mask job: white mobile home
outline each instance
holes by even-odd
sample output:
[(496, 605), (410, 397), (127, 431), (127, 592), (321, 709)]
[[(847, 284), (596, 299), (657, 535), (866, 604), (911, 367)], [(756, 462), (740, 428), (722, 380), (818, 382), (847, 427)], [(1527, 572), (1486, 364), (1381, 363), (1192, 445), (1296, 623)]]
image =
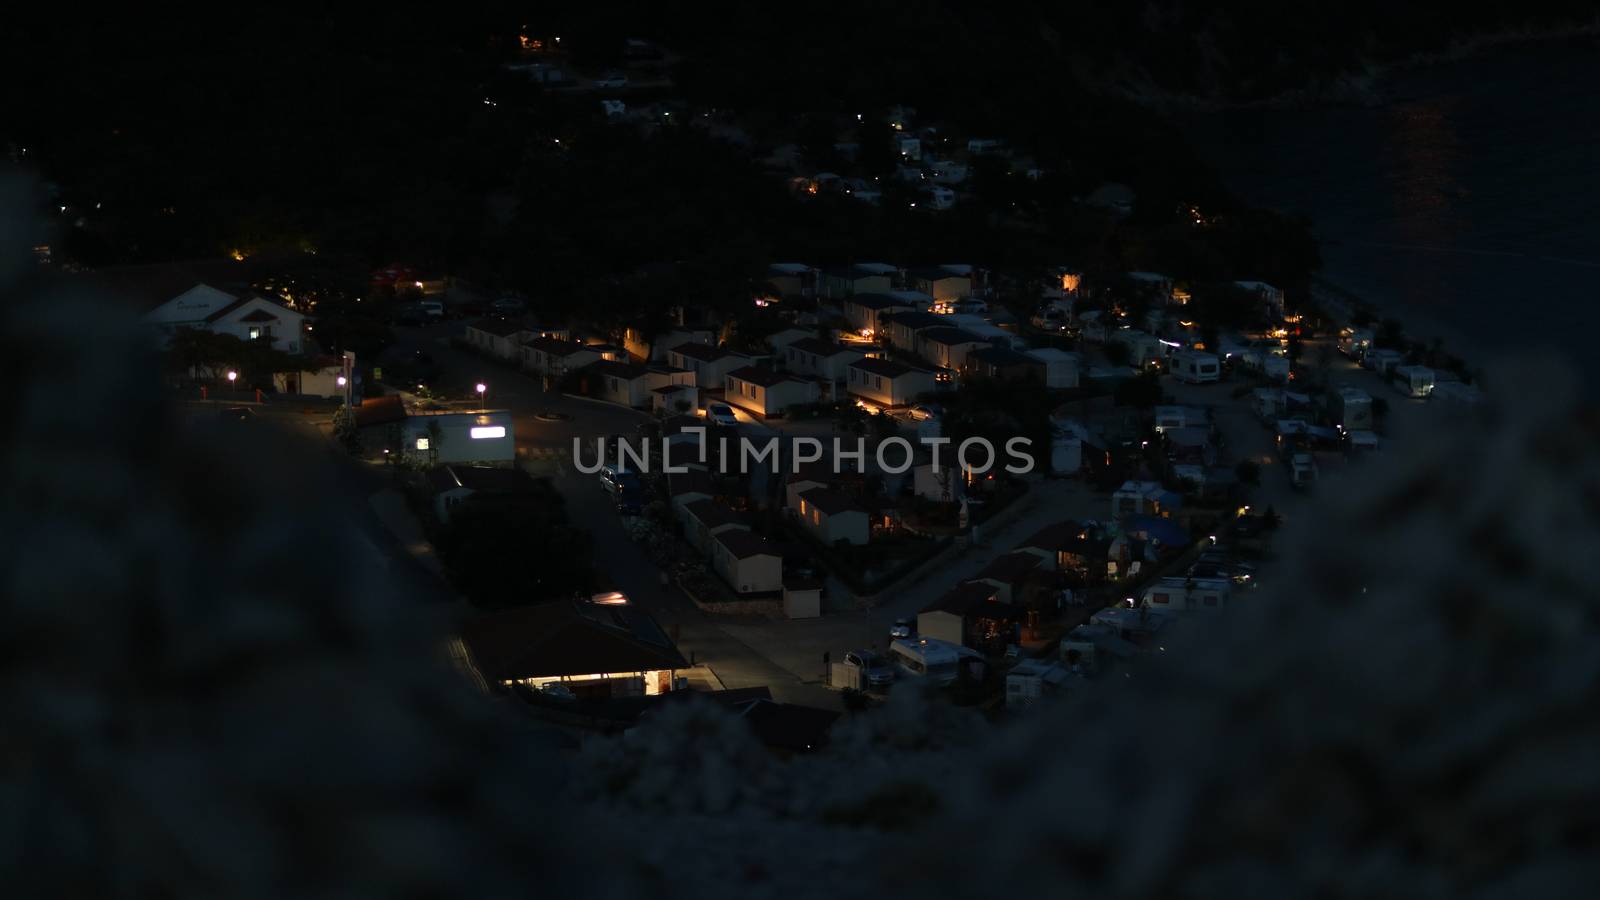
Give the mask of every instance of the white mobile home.
[(1078, 354), (1051, 348), (1040, 348), (1022, 351), (1027, 355), (1041, 362), (1044, 366), (1046, 387), (1054, 389), (1073, 389), (1079, 386), (1081, 358)]
[(724, 379), (725, 385), (724, 399), (728, 402), (757, 416), (766, 417), (785, 415), (792, 407), (818, 402), (821, 391), (817, 382), (773, 371), (760, 366), (746, 366), (728, 372)]
[(1219, 381), (1221, 368), (1219, 358), (1213, 354), (1197, 351), (1181, 351), (1173, 356), (1171, 362), (1171, 372), (1180, 380), (1190, 384), (1213, 383)]
[(847, 365), (847, 388), (849, 392), (865, 401), (881, 407), (896, 407), (909, 405), (921, 395), (938, 389), (934, 372), (892, 361), (874, 358), (865, 358)]
[(1191, 578), (1180, 576), (1162, 577), (1157, 583), (1147, 588), (1143, 595), (1143, 602), (1152, 609), (1177, 612), (1198, 611), (1216, 611), (1225, 607), (1231, 597), (1231, 580), (1227, 578)]

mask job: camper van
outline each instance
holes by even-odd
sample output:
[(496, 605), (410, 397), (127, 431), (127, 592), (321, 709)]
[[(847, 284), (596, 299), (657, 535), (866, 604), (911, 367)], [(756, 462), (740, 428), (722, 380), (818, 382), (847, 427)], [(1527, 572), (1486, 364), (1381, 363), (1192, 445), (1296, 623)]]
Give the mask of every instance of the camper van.
[(1266, 350), (1258, 347), (1254, 347), (1243, 352), (1238, 358), (1241, 365), (1247, 369), (1259, 373), (1271, 381), (1288, 381), (1292, 363), (1285, 357), (1273, 354)]
[(889, 654), (898, 671), (908, 677), (927, 678), (942, 686), (951, 684), (958, 679), (963, 659), (982, 659), (982, 655), (964, 646), (932, 638), (920, 637), (913, 639), (909, 638), (892, 641)]
[(1192, 384), (1213, 383), (1219, 381), (1221, 368), (1219, 358), (1213, 354), (1197, 351), (1182, 351), (1173, 355), (1171, 363), (1171, 372), (1181, 381)]
[(1435, 382), (1435, 373), (1429, 368), (1422, 366), (1396, 366), (1390, 372), (1390, 378), (1401, 393), (1413, 398), (1426, 398), (1432, 393)]

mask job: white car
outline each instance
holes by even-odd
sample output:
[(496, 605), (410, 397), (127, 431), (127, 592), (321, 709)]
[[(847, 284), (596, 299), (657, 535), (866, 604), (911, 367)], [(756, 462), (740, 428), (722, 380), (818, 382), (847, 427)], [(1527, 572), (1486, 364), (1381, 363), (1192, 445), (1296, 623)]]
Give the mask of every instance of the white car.
[(714, 424), (730, 426), (736, 425), (738, 420), (732, 408), (728, 404), (712, 403), (707, 408), (707, 419)]
[(907, 418), (913, 421), (926, 421), (938, 418), (939, 414), (939, 410), (937, 407), (919, 404), (909, 407), (906, 412)]

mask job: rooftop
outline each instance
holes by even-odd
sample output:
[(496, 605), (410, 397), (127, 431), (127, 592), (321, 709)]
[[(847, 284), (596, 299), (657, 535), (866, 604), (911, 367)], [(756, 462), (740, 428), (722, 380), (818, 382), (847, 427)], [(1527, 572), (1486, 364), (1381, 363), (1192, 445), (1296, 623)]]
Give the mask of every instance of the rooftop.
[(481, 673), (489, 680), (501, 682), (519, 679), (688, 668), (688, 663), (652, 617), (632, 607), (596, 605), (572, 601), (557, 601), (486, 614), (464, 624), (461, 635)]
[(485, 318), (471, 323), (468, 328), (501, 337), (507, 337), (527, 330), (526, 325), (519, 321), (509, 319)]
[(742, 560), (761, 555), (781, 556), (778, 550), (763, 539), (746, 530), (730, 529), (716, 534), (715, 540), (727, 549), (734, 557)]
[(912, 373), (920, 373), (927, 374), (927, 370), (890, 360), (869, 357), (850, 363), (850, 367), (859, 369), (872, 374), (893, 378)]
[(942, 611), (963, 615), (997, 598), (997, 590), (994, 586), (978, 582), (969, 581), (954, 587), (925, 608), (923, 612)]
[(745, 366), (728, 373), (727, 377), (732, 378), (762, 387), (770, 387), (784, 382), (801, 380), (793, 376), (777, 372), (762, 366)]
[(428, 480), (436, 492), (463, 488), (477, 492), (512, 493), (525, 493), (533, 491), (536, 486), (534, 479), (523, 470), (480, 466), (447, 466), (436, 467), (428, 473)]
[(799, 494), (800, 499), (810, 506), (814, 506), (828, 516), (853, 511), (862, 511), (862, 507), (847, 493), (828, 487), (818, 487), (809, 489)]

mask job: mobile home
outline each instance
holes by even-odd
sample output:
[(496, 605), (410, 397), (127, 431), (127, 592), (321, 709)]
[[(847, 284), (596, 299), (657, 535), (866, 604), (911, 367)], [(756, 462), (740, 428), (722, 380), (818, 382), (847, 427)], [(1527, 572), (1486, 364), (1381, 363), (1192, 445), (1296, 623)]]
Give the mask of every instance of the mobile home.
[(1381, 375), (1386, 375), (1395, 367), (1403, 364), (1404, 356), (1400, 351), (1386, 348), (1376, 348), (1368, 351), (1364, 354), (1361, 363), (1365, 367)]
[(1192, 384), (1215, 383), (1220, 379), (1220, 360), (1213, 354), (1196, 351), (1182, 351), (1173, 355), (1171, 363), (1171, 372), (1181, 381)]

